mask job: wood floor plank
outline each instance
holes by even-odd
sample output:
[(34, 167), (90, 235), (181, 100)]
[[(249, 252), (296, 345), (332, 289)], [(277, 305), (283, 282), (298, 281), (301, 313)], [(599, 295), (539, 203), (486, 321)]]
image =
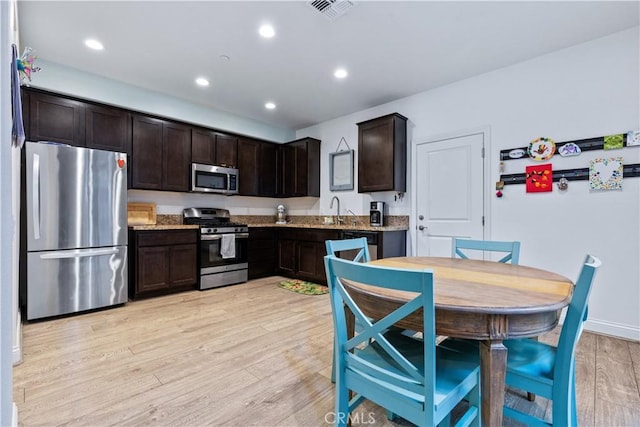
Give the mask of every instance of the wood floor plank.
[[(306, 296), (278, 288), (279, 276), (205, 291), (194, 291), (130, 302), (121, 307), (47, 321), (27, 323), (23, 331), (24, 362), (14, 368), (14, 400), (18, 407), (20, 425), (127, 426), (155, 425), (160, 426), (249, 425), (272, 426), (327, 426), (333, 406), (334, 385), (330, 382), (333, 330), (328, 295)], [(630, 425), (640, 418), (637, 409), (640, 398), (637, 387), (640, 375), (640, 344), (584, 333), (579, 343), (576, 357), (578, 403), (581, 425)], [(372, 427), (371, 418), (377, 427), (411, 426), (405, 419), (387, 420), (384, 408), (366, 401), (357, 411), (352, 427)], [(507, 400), (531, 411), (549, 410), (550, 404), (540, 397), (532, 404), (521, 394), (507, 392)], [(559, 332), (558, 328), (539, 339), (555, 344)]]

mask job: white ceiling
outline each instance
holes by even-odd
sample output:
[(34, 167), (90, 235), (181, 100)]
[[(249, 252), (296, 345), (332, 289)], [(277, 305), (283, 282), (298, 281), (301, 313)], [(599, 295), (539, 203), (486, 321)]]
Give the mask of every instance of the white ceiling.
[[(269, 124), (294, 130), (526, 60), (550, 52), (639, 25), (639, 1), (535, 2), (511, 2), (359, 1), (343, 16), (331, 22), (304, 1), (161, 1), (70, 1), (19, 1), (20, 45), (33, 47), (39, 58), (254, 119)], [(275, 26), (276, 37), (263, 40), (256, 31), (263, 21)], [(98, 38), (106, 46), (103, 52), (90, 51), (82, 43), (88, 37)], [(350, 76), (338, 82), (332, 75), (337, 66), (347, 67)], [(197, 76), (208, 76), (212, 85), (203, 89), (193, 83)], [(276, 102), (277, 110), (269, 111), (263, 107), (266, 101)], [(220, 55), (229, 55), (230, 61), (221, 61)]]

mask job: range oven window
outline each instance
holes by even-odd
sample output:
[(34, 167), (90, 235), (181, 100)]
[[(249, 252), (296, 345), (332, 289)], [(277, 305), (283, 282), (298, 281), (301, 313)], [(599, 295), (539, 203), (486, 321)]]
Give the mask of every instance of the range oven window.
[[(247, 262), (247, 255), (248, 233), (232, 233), (228, 234), (202, 234), (200, 244), (200, 267), (203, 269), (212, 267), (216, 267)], [(223, 254), (221, 250), (223, 245), (223, 236), (235, 236), (233, 249), (230, 253), (228, 244), (226, 246), (226, 254)]]

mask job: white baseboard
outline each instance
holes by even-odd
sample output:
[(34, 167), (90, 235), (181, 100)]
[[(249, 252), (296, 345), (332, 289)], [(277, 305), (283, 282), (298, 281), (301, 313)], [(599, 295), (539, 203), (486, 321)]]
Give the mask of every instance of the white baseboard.
[(17, 406), (14, 401), (13, 404), (12, 417), (11, 426), (13, 427), (18, 426), (18, 411)]
[(635, 328), (628, 325), (621, 324), (599, 320), (588, 319), (583, 326), (585, 330), (602, 334), (640, 342), (640, 328)]

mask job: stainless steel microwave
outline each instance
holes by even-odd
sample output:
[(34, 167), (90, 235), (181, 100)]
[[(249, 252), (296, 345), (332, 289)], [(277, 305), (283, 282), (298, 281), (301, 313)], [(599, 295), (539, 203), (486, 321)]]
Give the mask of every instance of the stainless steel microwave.
[(238, 169), (194, 163), (192, 165), (192, 186), (191, 191), (196, 192), (207, 192), (231, 195), (238, 193)]

